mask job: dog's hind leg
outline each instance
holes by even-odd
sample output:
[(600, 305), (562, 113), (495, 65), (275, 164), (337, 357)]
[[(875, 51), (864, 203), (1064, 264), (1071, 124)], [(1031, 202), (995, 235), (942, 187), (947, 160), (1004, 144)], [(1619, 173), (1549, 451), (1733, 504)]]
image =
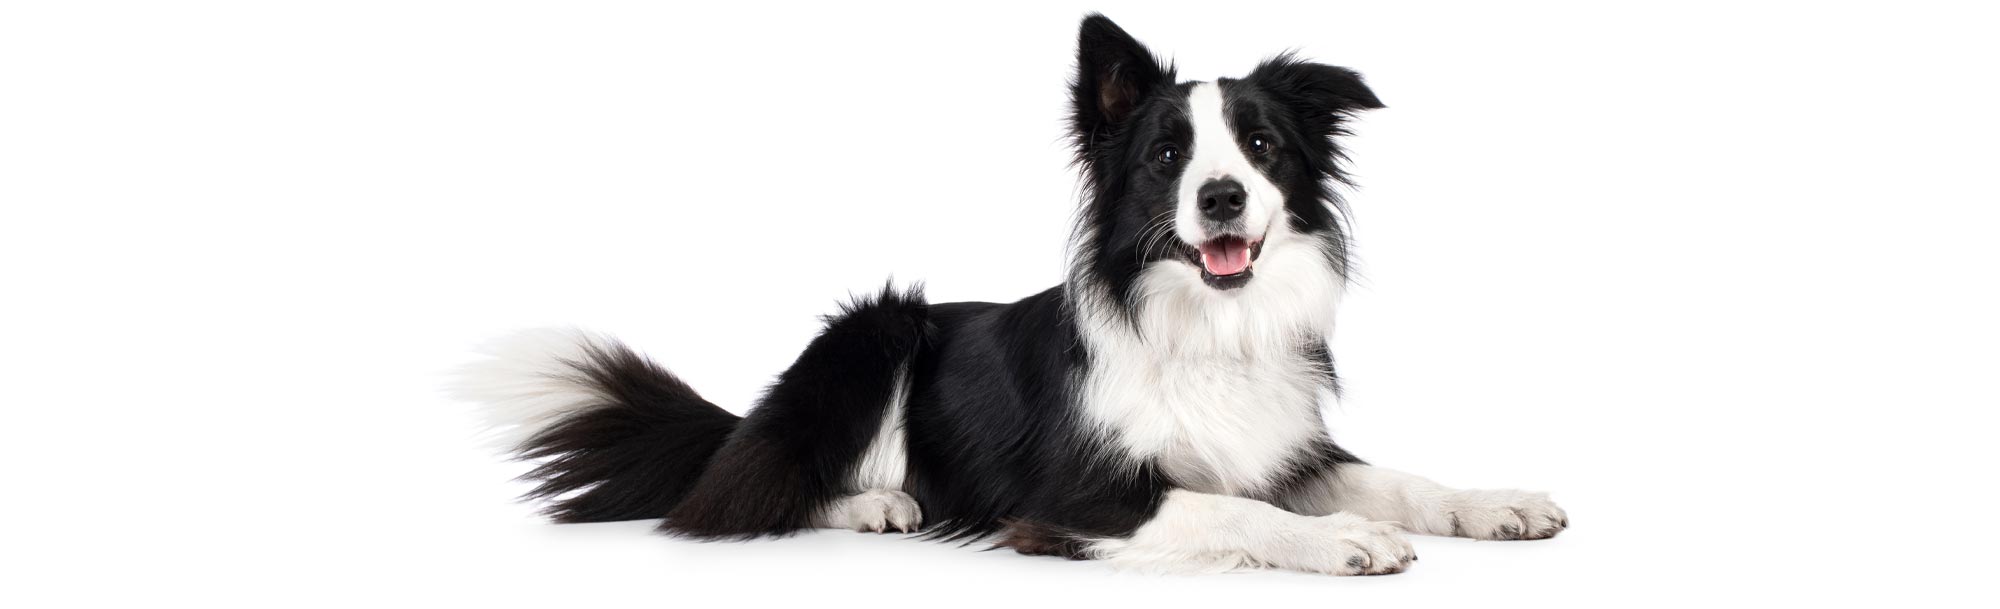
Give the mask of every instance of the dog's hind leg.
[(738, 538), (786, 534), (813, 527), (859, 528), (868, 530), (913, 529), (920, 521), (914, 501), (900, 490), (907, 467), (900, 413), (910, 365), (924, 348), (931, 332), (927, 306), (914, 290), (904, 295), (887, 290), (879, 297), (848, 306), (842, 315), (828, 318), (827, 325), (730, 435), (686, 497), (666, 518), (660, 529), (673, 534), (710, 538)]
[(833, 500), (819, 513), (814, 522), (816, 527), (878, 532), (913, 532), (921, 526), (921, 511), (915, 499), (905, 492), (908, 467), (907, 439), (903, 415), (909, 390), (908, 367), (898, 371), (895, 389), (881, 417), (880, 425), (860, 461), (852, 470), (847, 488), (858, 492)]

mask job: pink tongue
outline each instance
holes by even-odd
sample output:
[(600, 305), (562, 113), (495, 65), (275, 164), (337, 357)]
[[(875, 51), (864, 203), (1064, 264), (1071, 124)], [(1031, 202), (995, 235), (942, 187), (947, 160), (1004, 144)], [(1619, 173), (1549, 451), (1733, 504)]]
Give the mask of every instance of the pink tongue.
[(1249, 249), (1246, 241), (1234, 238), (1220, 238), (1201, 244), (1200, 249), (1204, 265), (1210, 274), (1220, 276), (1232, 275), (1244, 271), (1249, 265)]

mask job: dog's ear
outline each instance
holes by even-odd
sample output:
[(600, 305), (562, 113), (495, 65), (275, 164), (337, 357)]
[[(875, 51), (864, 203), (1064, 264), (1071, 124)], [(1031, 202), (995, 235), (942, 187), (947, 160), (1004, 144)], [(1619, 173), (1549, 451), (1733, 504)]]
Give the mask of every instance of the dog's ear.
[(1286, 53), (1262, 62), (1245, 80), (1254, 84), (1280, 101), (1300, 111), (1309, 124), (1330, 136), (1342, 133), (1339, 125), (1359, 111), (1383, 108), (1383, 104), (1363, 81), (1359, 74), (1349, 69), (1299, 60), (1294, 55)]
[(1164, 68), (1147, 48), (1102, 14), (1091, 14), (1082, 21), (1078, 37), (1077, 73), (1072, 84), (1073, 134), (1080, 149), (1088, 149), (1092, 143), (1127, 119), (1146, 97), (1163, 84), (1172, 84), (1172, 67)]

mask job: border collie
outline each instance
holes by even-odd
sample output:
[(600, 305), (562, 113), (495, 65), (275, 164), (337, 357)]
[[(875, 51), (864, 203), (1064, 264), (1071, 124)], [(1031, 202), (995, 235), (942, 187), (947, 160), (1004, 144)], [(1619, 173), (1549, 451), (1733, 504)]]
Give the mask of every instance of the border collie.
[(1404, 532), (1488, 539), (1543, 539), (1564, 530), (1568, 517), (1544, 494), (1504, 490), (1456, 490), (1416, 476), (1368, 465), (1330, 439), (1319, 409), (1337, 385), (1326, 340), (1347, 270), (1338, 139), (1354, 114), (1383, 105), (1355, 72), (1279, 54), (1239, 79), (1183, 82), (1142, 44), (1100, 14), (1081, 22), (1069, 131), (1085, 185), (1066, 282), (1013, 303), (927, 303), (918, 289), (884, 291), (844, 307), (744, 417), (717, 407), (663, 369), (610, 339), (577, 332), (543, 330), (500, 342), (460, 379), (459, 394), (482, 405), (516, 457), (534, 461), (532, 497), (559, 523), (661, 518), (660, 531), (696, 539), (743, 539), (824, 528), (921, 533), (932, 540), (987, 541), (1025, 553), (1100, 560), (1149, 570), (1206, 571), (1271, 567), (1340, 575), (1400, 573), (1417, 558)]

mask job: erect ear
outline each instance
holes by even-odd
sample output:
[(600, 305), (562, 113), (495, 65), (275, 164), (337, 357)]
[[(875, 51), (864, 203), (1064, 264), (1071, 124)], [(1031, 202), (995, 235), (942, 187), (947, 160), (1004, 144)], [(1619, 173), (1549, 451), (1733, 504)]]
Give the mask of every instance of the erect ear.
[(1077, 73), (1072, 85), (1073, 131), (1079, 146), (1086, 147), (1100, 134), (1112, 129), (1129, 117), (1134, 109), (1157, 87), (1172, 80), (1172, 68), (1163, 68), (1149, 50), (1109, 19), (1099, 14), (1090, 14), (1081, 24), (1078, 39)]
[(1383, 108), (1383, 104), (1365, 84), (1358, 73), (1345, 68), (1303, 61), (1288, 53), (1264, 61), (1244, 80), (1251, 81), (1283, 102), (1301, 110), (1313, 123), (1326, 129), (1329, 135), (1338, 133), (1339, 124), (1359, 111)]

